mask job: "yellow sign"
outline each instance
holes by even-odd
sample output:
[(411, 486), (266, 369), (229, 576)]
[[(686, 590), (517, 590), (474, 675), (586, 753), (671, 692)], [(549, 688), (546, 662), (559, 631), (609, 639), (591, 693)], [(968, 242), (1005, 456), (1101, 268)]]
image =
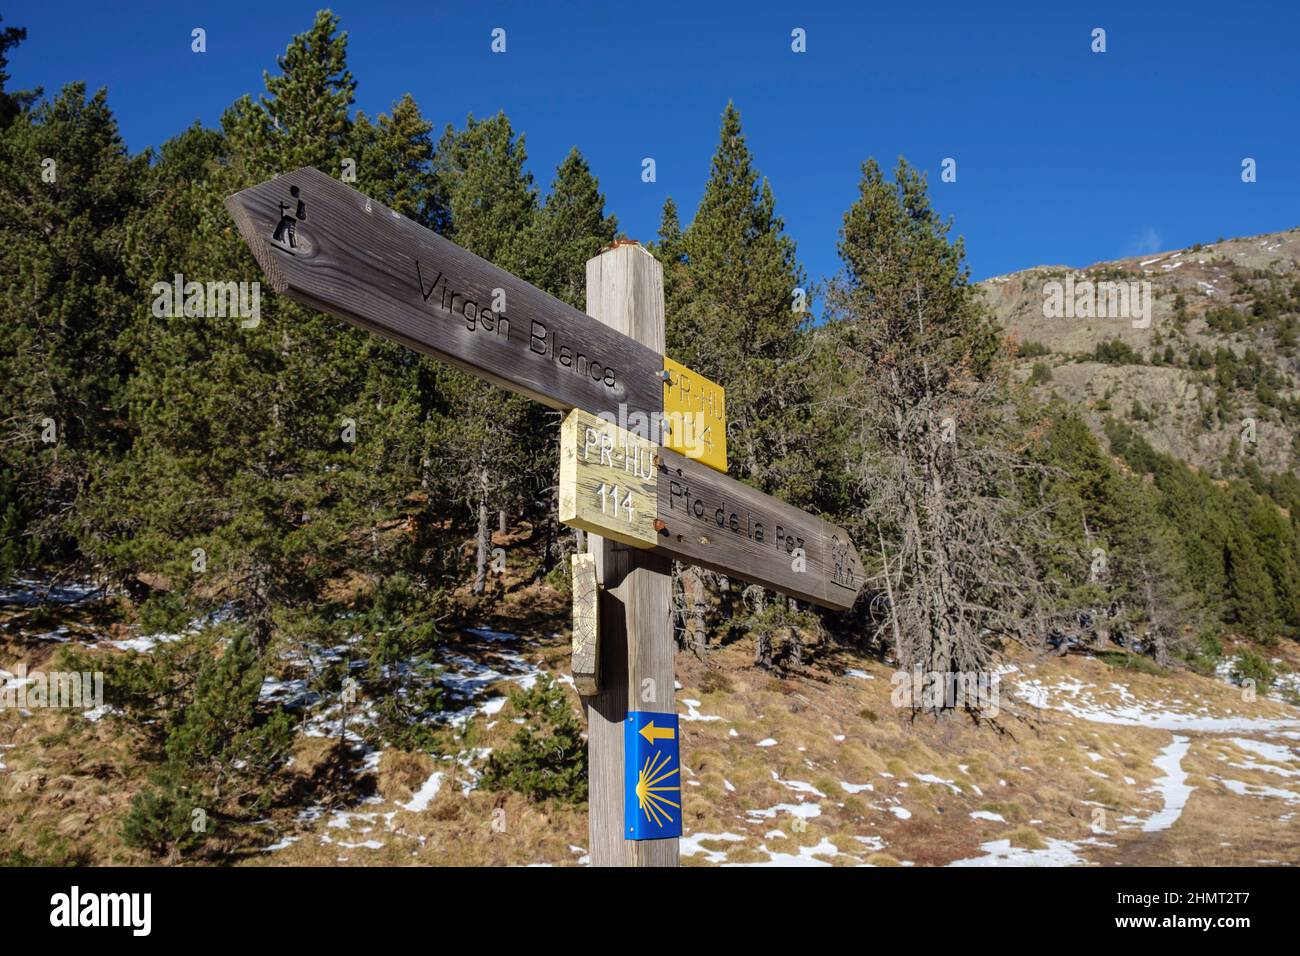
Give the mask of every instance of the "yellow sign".
[(726, 439), (725, 389), (665, 356), (663, 389), (664, 433), (663, 445), (723, 473), (727, 472)]
[(567, 415), (561, 429), (559, 516), (561, 522), (638, 548), (652, 548), (657, 542), (655, 523), (657, 516), (656, 445), (648, 440), (576, 408)]

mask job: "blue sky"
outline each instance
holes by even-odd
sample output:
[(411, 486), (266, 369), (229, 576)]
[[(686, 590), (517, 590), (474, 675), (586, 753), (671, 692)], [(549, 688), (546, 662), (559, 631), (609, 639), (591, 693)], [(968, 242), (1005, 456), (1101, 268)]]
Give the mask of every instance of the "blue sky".
[[(700, 198), (726, 100), (735, 100), (759, 168), (768, 178), (801, 260), (814, 280), (838, 269), (836, 241), (844, 212), (854, 199), (862, 160), (873, 155), (890, 167), (900, 153), (929, 172), (934, 202), (964, 237), (976, 279), (1047, 262), (1078, 265), (1225, 237), (1281, 230), (1300, 225), (1300, 70), (1296, 70), (1300, 6), (1294, 3), (1042, 3), (1038, 4), (708, 3), (384, 2), (330, 3), (350, 36), (349, 61), (359, 84), (357, 106), (374, 116), (409, 91), (437, 127), (503, 109), (525, 134), (531, 169), (544, 189), (571, 145), (585, 152), (625, 233), (643, 241), (654, 238), (664, 197), (673, 195), (688, 220)], [(223, 109), (240, 94), (262, 90), (262, 75), (322, 2), (120, 3), (18, 0), (3, 6), (4, 26), (27, 26), (29, 39), (10, 56), (11, 87), (55, 90), (73, 79), (104, 87), (132, 151), (159, 144), (195, 120), (215, 126)], [(1258, 182), (1240, 182), (1243, 156), (1258, 161)], [(207, 30), (207, 53), (190, 52), (190, 30)], [(1092, 28), (1107, 30), (1107, 53), (1090, 52)], [(944, 157), (957, 160), (957, 182), (939, 182)], [(506, 29), (507, 53), (490, 53), (494, 27)], [(807, 53), (790, 51), (794, 27), (807, 30)], [(641, 160), (656, 159), (657, 182), (641, 182)]]

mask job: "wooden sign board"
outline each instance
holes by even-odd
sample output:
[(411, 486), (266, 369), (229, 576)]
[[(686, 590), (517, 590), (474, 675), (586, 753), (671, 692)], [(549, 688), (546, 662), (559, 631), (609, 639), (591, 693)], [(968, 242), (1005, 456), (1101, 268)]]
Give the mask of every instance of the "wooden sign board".
[(555, 408), (617, 412), (622, 404), (630, 411), (656, 415), (662, 411), (661, 355), (317, 170), (307, 166), (230, 196), (225, 204), (273, 288), (307, 306), (323, 311)]
[(587, 697), (599, 692), (599, 589), (596, 576), (595, 557), (590, 554), (574, 553), (571, 557), (572, 610), (571, 670), (577, 692)]
[(727, 433), (725, 390), (720, 386), (671, 359), (664, 357), (663, 391), (664, 446), (723, 473), (727, 471), (726, 443)]
[[(659, 446), (577, 409), (564, 422), (561, 435), (560, 520), (572, 526), (760, 584), (802, 600), (836, 609), (851, 608), (863, 584), (863, 569), (846, 531), (719, 473), (695, 460)], [(632, 461), (653, 463), (649, 469)]]
[(562, 423), (560, 448), (559, 521), (638, 548), (649, 548), (655, 546), (657, 534), (654, 526), (658, 502), (655, 459), (659, 447), (648, 440), (581, 410), (573, 410)]
[(845, 530), (674, 452), (662, 448), (658, 478), (659, 549), (683, 561), (757, 583), (802, 600), (834, 609), (851, 608), (865, 580), (861, 562)]

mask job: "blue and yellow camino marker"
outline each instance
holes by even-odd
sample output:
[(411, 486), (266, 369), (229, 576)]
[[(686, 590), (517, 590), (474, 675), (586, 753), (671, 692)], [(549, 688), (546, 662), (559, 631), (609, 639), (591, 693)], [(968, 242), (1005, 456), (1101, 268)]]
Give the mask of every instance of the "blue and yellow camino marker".
[(680, 837), (682, 828), (680, 767), (677, 714), (635, 711), (628, 713), (625, 723), (625, 838), (633, 840), (662, 839)]

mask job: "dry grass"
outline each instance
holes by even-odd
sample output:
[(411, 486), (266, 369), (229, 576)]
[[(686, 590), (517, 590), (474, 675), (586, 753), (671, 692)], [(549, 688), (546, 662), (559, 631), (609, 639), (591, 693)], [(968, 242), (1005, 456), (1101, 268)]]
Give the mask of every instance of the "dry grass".
[[(686, 832), (738, 836), (703, 840), (683, 864), (768, 862), (774, 854), (808, 855), (832, 864), (936, 865), (982, 854), (980, 844), (1003, 839), (1028, 852), (1054, 841), (1090, 839), (1097, 812), (1103, 812), (1107, 833), (1080, 853), (1093, 861), (1115, 864), (1203, 864), (1300, 863), (1300, 830), (1290, 816), (1300, 808), (1274, 796), (1235, 794), (1222, 781), (1300, 791), (1294, 779), (1247, 766), (1259, 757), (1231, 741), (1236, 734), (1194, 734), (1182, 765), (1195, 789), (1179, 821), (1168, 830), (1145, 834), (1137, 824), (1162, 807), (1154, 761), (1173, 738), (1167, 729), (1092, 723), (1059, 710), (1034, 710), (1005, 691), (996, 728), (957, 717), (915, 719), (890, 705), (889, 667), (847, 649), (823, 648), (813, 666), (779, 679), (753, 667), (749, 641), (739, 640), (712, 651), (704, 662), (689, 654), (678, 655)], [(340, 761), (332, 741), (301, 737), (292, 761), (295, 801), (272, 812), (265, 821), (226, 836), (235, 861), (245, 865), (572, 865), (587, 848), (585, 807), (530, 803), (520, 796), (474, 790), (472, 773), (455, 759), (387, 749), (372, 773)], [(0, 831), (10, 846), (41, 860), (79, 851), (87, 863), (148, 862), (122, 845), (118, 833), (124, 808), (146, 777), (139, 746), (117, 724), (46, 712), (27, 718), (0, 711), (0, 760)], [(1013, 650), (1009, 658), (1023, 676), (1051, 685), (1075, 681), (1091, 686), (1094, 701), (1111, 707), (1138, 701), (1197, 713), (1297, 719), (1296, 709), (1265, 699), (1245, 703), (1237, 689), (1190, 672), (1151, 675), (1083, 657), (1057, 658)], [(553, 632), (566, 604), (548, 587), (507, 580), (504, 600), (490, 626), (532, 636), (526, 656), (561, 674), (566, 664), (566, 635)], [(503, 719), (476, 719), (451, 747), (501, 748), (515, 728)], [(438, 793), (422, 810), (407, 809), (435, 773), (443, 775)], [(49, 648), (25, 646), (0, 652), (0, 667), (40, 654)], [(271, 854), (259, 850), (286, 837), (292, 842)], [(691, 709), (704, 719), (687, 719), (683, 698), (699, 702)], [(316, 819), (301, 819), (304, 808), (319, 806)]]

